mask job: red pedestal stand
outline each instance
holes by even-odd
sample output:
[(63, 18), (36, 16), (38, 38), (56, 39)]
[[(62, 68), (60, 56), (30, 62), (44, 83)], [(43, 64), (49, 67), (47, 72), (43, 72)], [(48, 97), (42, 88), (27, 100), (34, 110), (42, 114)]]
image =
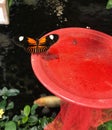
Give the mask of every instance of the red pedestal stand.
[(61, 106), (61, 109), (58, 115), (54, 121), (46, 126), (45, 129), (46, 130), (96, 130), (97, 126), (106, 121), (112, 119), (112, 109), (111, 111), (112, 105), (112, 37), (103, 33), (94, 30), (81, 28), (65, 28), (61, 29), (48, 33), (51, 34), (58, 34), (59, 38), (57, 42), (53, 45), (50, 48), (47, 52), (40, 54), (33, 54), (31, 57), (32, 66), (36, 76), (42, 82), (45, 87), (53, 93), (61, 98), (63, 102)]

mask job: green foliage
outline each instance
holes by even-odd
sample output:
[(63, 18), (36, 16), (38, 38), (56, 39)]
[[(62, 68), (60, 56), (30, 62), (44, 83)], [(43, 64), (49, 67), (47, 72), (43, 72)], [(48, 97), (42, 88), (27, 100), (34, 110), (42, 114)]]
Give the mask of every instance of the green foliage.
[(99, 126), (98, 129), (99, 130), (112, 130), (112, 121), (109, 121), (105, 123), (104, 124)]
[(45, 117), (41, 118), (39, 118), (37, 112), (36, 114), (38, 107), (38, 105), (36, 104), (31, 105), (33, 106), (25, 105), (23, 109), (23, 111), (22, 109), (19, 115), (15, 115), (13, 114), (13, 116), (10, 116), (10, 113), (13, 113), (14, 110), (14, 102), (8, 99), (13, 96), (17, 96), (20, 93), (19, 90), (15, 89), (7, 89), (5, 86), (4, 88), (0, 90), (0, 96), (2, 100), (0, 102), (0, 130), (44, 130), (42, 129), (46, 126), (45, 125), (52, 121), (52, 118)]
[(106, 9), (108, 9), (112, 8), (112, 0), (108, 0), (106, 7)]
[(11, 6), (12, 5), (14, 0), (8, 0), (8, 4), (10, 8)]
[(9, 121), (5, 123), (5, 130), (16, 130), (16, 126), (15, 122), (11, 121)]
[[(0, 130), (43, 130), (43, 129), (46, 125), (47, 124), (53, 120), (52, 118), (45, 117), (45, 116), (41, 118), (40, 118), (37, 113), (38, 105), (36, 104), (31, 105), (33, 106), (27, 105), (25, 105), (23, 109), (24, 110), (21, 110), (19, 115), (16, 115), (10, 116), (11, 111), (13, 114), (14, 108), (14, 102), (8, 99), (13, 96), (17, 96), (20, 93), (19, 90), (15, 89), (7, 89), (5, 86), (4, 88), (0, 90), (0, 97), (2, 100), (0, 102)], [(103, 124), (98, 127), (98, 130), (112, 130), (112, 121), (109, 121)]]
[(9, 97), (18, 95), (20, 93), (19, 90), (15, 89), (10, 89), (8, 90), (5, 86), (4, 88), (0, 90), (0, 96), (5, 100)]

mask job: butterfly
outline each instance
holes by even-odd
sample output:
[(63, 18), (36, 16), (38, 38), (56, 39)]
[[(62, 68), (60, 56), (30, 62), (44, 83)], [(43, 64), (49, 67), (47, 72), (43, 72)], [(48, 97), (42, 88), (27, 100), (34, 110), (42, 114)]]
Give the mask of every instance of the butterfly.
[(57, 42), (57, 41), (59, 38), (60, 37), (56, 34), (49, 34), (49, 35), (41, 37), (41, 38), (36, 40), (32, 38), (29, 37), (19, 36), (18, 40), (19, 42), (20, 43), (16, 45), (23, 47), (27, 52), (32, 53), (39, 53), (47, 51), (50, 47), (52, 45), (56, 42)]

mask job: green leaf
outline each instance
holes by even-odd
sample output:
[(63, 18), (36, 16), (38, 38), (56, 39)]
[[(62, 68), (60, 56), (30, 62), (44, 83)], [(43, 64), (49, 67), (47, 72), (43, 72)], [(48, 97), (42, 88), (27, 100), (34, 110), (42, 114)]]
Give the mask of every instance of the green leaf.
[(25, 124), (28, 120), (28, 116), (24, 116), (22, 119), (22, 123)]
[(48, 123), (50, 123), (53, 119), (51, 116), (50, 118), (45, 116), (44, 117), (39, 119), (39, 123), (43, 129)]
[(30, 112), (30, 106), (28, 105), (27, 104), (24, 108), (23, 112), (25, 116), (29, 116)]
[(112, 130), (112, 121), (111, 120), (107, 122), (106, 122), (103, 124), (99, 126), (98, 125), (98, 130)]
[(39, 130), (43, 130), (42, 126), (38, 125), (37, 128)]
[(16, 130), (16, 126), (15, 122), (11, 121), (10, 121), (6, 123), (5, 126), (5, 130)]
[[(21, 116), (15, 115), (12, 120), (17, 123), (18, 128), (19, 126), (20, 126), (22, 122), (21, 121)], [(19, 130), (20, 129), (18, 129), (18, 130)]]
[(32, 126), (36, 124), (37, 124), (38, 120), (38, 117), (34, 116), (30, 116), (28, 122), (30, 126)]
[[(1, 120), (7, 120), (8, 121), (9, 120), (9, 116), (7, 115), (8, 116), (4, 115), (3, 116)], [(4, 121), (4, 123), (5, 123), (5, 122)]]
[(9, 105), (6, 107), (6, 110), (9, 110), (14, 108), (14, 102), (11, 102), (7, 104)]
[(45, 124), (48, 124), (48, 118), (46, 117), (44, 117), (40, 119), (39, 122), (42, 128), (43, 128), (47, 125)]
[(112, 130), (112, 122), (107, 122), (106, 125), (107, 130)]
[(5, 86), (4, 88), (0, 90), (0, 97), (1, 95), (3, 99), (7, 99), (7, 97), (14, 96), (18, 95), (20, 91), (16, 89), (10, 89), (8, 90)]
[(0, 89), (0, 96), (4, 95), (4, 93), (7, 93), (8, 89), (6, 87), (2, 87), (4, 88)]
[(4, 127), (5, 123), (4, 121), (0, 121), (0, 128)]
[(0, 103), (0, 108), (5, 109), (7, 102), (6, 100), (2, 100)]
[(13, 0), (8, 0), (8, 4), (10, 8), (13, 2)]
[(12, 88), (14, 89), (9, 89), (8, 94), (8, 96), (16, 96), (21, 92), (17, 89), (16, 89)]
[(7, 95), (8, 89), (5, 87), (1, 89), (0, 92), (0, 97), (1, 95), (3, 99), (7, 99)]
[(35, 126), (30, 129), (31, 130), (38, 130), (36, 126)]
[(112, 0), (108, 0), (106, 7), (106, 9), (108, 9), (112, 8)]
[(37, 110), (38, 106), (37, 104), (33, 104), (33, 106), (31, 108), (31, 115), (34, 115), (36, 112), (36, 108)]
[(20, 120), (20, 116), (16, 115), (15, 114), (12, 120), (16, 122), (18, 122)]

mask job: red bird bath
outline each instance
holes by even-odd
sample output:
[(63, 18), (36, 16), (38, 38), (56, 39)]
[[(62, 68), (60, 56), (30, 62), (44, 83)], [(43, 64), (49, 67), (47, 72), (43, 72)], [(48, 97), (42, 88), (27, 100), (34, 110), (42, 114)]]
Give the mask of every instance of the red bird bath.
[(51, 46), (47, 52), (39, 54), (32, 54), (31, 57), (32, 66), (35, 74), (37, 77), (43, 84), (47, 89), (62, 99), (61, 109), (59, 113), (52, 123), (47, 125), (44, 130), (96, 130), (97, 126), (108, 120), (112, 119), (112, 61), (112, 37), (108, 35), (101, 32), (90, 29), (82, 28), (64, 28), (62, 29), (56, 30), (49, 33), (50, 34), (58, 34), (59, 38), (56, 43)]

